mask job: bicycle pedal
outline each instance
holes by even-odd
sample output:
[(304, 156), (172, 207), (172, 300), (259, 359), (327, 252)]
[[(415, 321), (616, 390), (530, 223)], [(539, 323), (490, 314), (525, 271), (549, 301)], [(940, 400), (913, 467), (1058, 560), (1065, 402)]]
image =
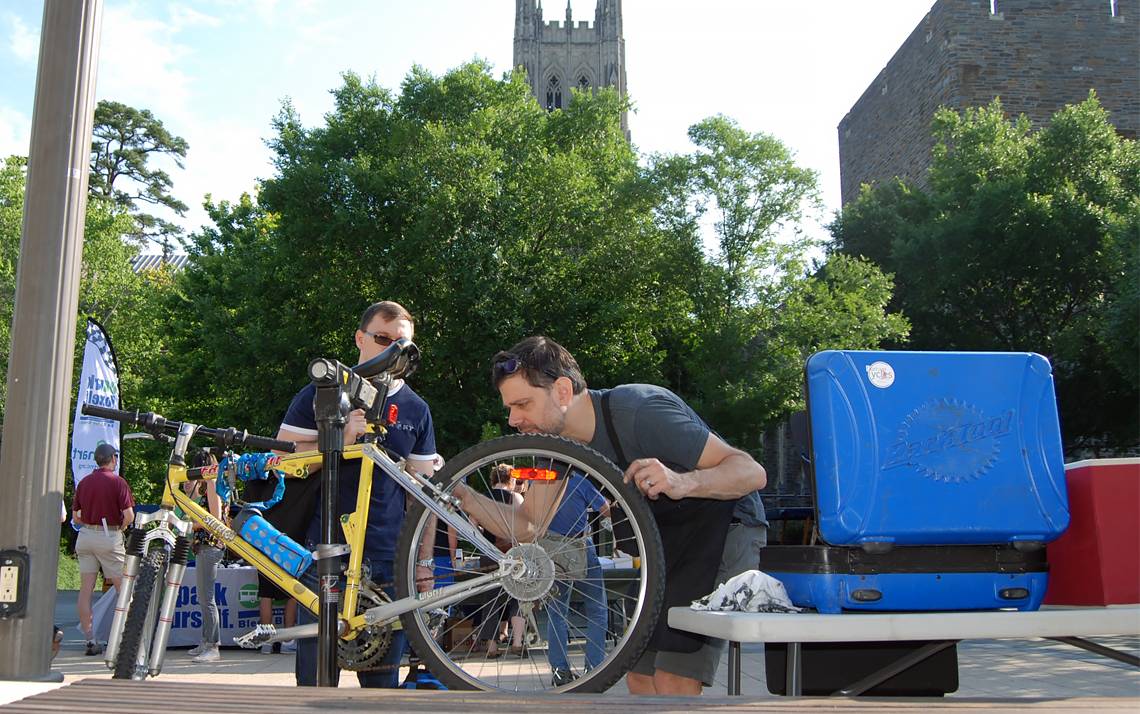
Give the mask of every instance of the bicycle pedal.
[(270, 642), (276, 634), (276, 629), (274, 625), (259, 624), (254, 629), (249, 632), (234, 638), (234, 643), (242, 648), (249, 649), (254, 649), (258, 648), (262, 645)]

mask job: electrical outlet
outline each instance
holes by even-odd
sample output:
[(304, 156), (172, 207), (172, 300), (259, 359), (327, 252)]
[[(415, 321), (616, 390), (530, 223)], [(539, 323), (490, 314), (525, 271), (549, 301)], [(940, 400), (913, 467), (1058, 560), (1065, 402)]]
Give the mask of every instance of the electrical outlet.
[(0, 568), (0, 603), (13, 603), (17, 601), (18, 591), (19, 570), (16, 565), (2, 565)]

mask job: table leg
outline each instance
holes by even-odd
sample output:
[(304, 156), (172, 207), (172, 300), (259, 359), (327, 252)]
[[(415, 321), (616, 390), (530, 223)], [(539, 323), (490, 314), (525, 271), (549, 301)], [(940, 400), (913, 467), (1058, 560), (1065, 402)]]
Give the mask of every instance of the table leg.
[(1124, 663), (1136, 667), (1140, 667), (1140, 658), (1130, 654), (1116, 650), (1092, 641), (1079, 637), (1072, 636), (1068, 637), (1056, 637), (1046, 638), (1074, 646)]
[(728, 681), (727, 694), (730, 696), (739, 696), (741, 693), (741, 643), (737, 641), (730, 641), (728, 653)]
[(832, 693), (832, 696), (858, 696), (870, 689), (912, 666), (945, 649), (956, 644), (957, 640), (946, 641), (929, 643), (905, 656), (890, 665), (879, 670), (849, 686)]
[(795, 642), (787, 642), (785, 696), (802, 696), (802, 670), (801, 643)]

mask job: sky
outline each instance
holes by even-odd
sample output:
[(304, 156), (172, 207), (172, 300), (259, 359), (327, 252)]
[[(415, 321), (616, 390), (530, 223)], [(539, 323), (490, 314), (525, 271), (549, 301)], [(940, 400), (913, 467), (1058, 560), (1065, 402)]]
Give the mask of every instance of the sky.
[[(190, 146), (183, 170), (170, 166), (174, 195), (191, 207), (181, 223), (190, 231), (207, 221), (202, 198), (234, 200), (273, 174), (265, 141), (272, 135), (271, 122), (285, 100), (290, 100), (307, 126), (319, 125), (332, 106), (330, 91), (341, 84), (341, 73), (350, 70), (395, 90), (415, 63), (438, 75), (476, 57), (490, 62), (497, 78), (511, 67), (515, 2), (499, 0), (104, 0), (96, 96), (149, 110)], [(791, 148), (798, 164), (818, 171), (826, 221), (841, 207), (837, 125), (932, 6), (932, 0), (624, 0), (623, 13), (628, 89), (635, 109), (629, 120), (633, 144), (641, 154), (691, 152), (686, 128), (708, 116), (726, 114), (747, 131), (769, 133)], [(0, 156), (28, 154), (43, 0), (0, 0)], [(571, 0), (575, 21), (593, 20), (595, 0)], [(546, 0), (545, 19), (564, 20), (565, 4)], [(808, 235), (827, 236), (819, 224), (806, 224)]]

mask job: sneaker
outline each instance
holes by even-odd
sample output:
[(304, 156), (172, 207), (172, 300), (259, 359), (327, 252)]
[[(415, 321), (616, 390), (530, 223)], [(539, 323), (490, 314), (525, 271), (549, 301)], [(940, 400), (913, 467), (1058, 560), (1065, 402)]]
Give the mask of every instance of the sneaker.
[(266, 643), (260, 647), (260, 654), (273, 654), (274, 649), (274, 645), (271, 643)]
[(199, 643), (199, 644), (189, 649), (186, 653), (191, 657), (195, 657), (199, 655), (204, 651), (205, 647), (205, 643)]
[(94, 656), (102, 653), (103, 649), (102, 645), (89, 639), (86, 643), (85, 656)]
[(295, 653), (297, 650), (297, 645), (295, 640), (289, 640), (281, 643), (281, 651), (285, 653)]
[(221, 658), (218, 646), (214, 645), (215, 646), (205, 646), (197, 656), (193, 657), (191, 661), (195, 663), (207, 663), (220, 661)]
[(559, 668), (555, 668), (553, 672), (552, 682), (552, 686), (556, 687), (566, 685), (578, 678), (569, 669)]

